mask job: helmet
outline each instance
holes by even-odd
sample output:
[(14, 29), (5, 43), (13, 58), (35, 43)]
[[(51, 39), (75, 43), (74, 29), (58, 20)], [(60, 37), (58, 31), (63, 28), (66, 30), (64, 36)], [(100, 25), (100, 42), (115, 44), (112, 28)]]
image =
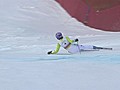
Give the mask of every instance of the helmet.
[(58, 40), (62, 39), (63, 37), (61, 32), (57, 32), (56, 35), (55, 35)]

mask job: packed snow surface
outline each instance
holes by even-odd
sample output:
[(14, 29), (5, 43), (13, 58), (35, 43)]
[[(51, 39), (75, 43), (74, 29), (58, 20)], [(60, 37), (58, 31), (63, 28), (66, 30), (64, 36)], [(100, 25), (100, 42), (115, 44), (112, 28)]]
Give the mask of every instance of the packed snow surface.
[[(95, 29), (86, 26), (76, 20), (68, 15), (58, 3), (53, 0), (0, 0), (0, 90), (120, 90), (120, 84), (119, 86), (120, 80), (120, 32), (108, 32)], [(61, 48), (59, 53), (56, 55), (47, 55), (47, 52), (56, 48), (57, 41), (55, 38), (55, 33), (59, 31), (65, 35), (63, 36), (68, 36), (72, 39), (79, 38), (79, 44), (89, 45), (93, 45), (113, 48), (113, 50), (109, 50), (91, 51), (83, 52), (76, 54), (70, 54), (62, 48)]]

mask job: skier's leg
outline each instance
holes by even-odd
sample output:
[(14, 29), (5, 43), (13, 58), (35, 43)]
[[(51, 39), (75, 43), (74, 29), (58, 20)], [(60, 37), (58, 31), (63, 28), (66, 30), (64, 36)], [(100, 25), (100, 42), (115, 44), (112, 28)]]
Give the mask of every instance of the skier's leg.
[(93, 45), (79, 45), (79, 46), (82, 52), (83, 51), (88, 51), (95, 50), (94, 48), (93, 50)]

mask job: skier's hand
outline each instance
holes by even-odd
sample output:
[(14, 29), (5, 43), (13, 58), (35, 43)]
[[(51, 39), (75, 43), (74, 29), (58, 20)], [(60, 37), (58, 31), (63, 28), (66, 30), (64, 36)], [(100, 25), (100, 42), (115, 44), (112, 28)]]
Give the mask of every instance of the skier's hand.
[(52, 51), (50, 51), (46, 54), (52, 54)]
[(80, 40), (76, 39), (75, 38), (75, 42), (78, 42)]

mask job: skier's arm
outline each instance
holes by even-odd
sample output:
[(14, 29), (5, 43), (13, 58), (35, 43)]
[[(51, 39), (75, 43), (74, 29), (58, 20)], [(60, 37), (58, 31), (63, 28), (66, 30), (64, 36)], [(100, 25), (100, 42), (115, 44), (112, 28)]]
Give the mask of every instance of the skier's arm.
[(73, 43), (74, 42), (78, 42), (78, 39), (72, 40), (67, 36), (66, 38), (68, 42)]
[(67, 35), (66, 38), (68, 42), (73, 43), (74, 41), (75, 40), (71, 40)]
[(55, 50), (50, 53), (52, 54), (57, 54), (60, 48), (60, 44), (58, 43)]

